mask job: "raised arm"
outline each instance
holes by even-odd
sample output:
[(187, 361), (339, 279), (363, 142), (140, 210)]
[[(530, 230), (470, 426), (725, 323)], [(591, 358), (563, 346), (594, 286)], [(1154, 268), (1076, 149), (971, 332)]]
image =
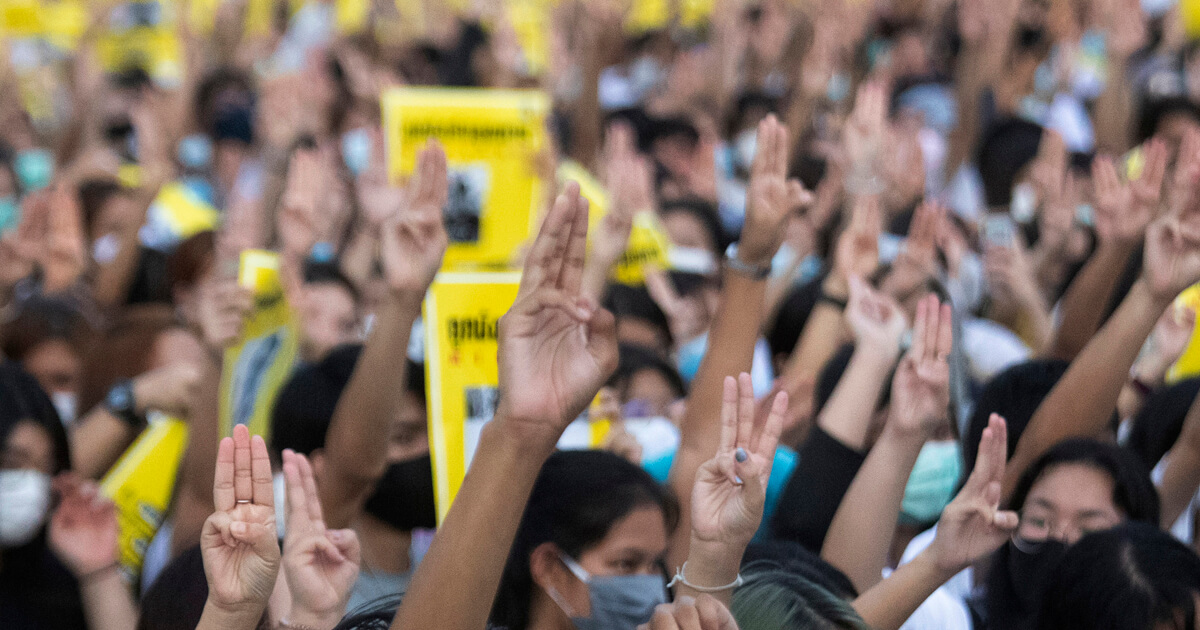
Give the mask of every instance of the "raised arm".
[(952, 310), (950, 305), (940, 305), (936, 297), (929, 295), (918, 304), (912, 346), (901, 362), (894, 378), (889, 417), (881, 437), (875, 444), (839, 507), (822, 549), (822, 558), (844, 572), (860, 592), (865, 592), (881, 580), (900, 511), (906, 483), (922, 447), (938, 428), (946, 424), (949, 405), (949, 357), (952, 344)]
[(654, 207), (652, 172), (650, 161), (637, 151), (633, 129), (623, 121), (611, 125), (606, 136), (604, 151), (606, 186), (609, 194), (610, 206), (607, 213), (599, 222), (585, 266), (582, 288), (583, 295), (597, 301), (601, 300), (613, 267), (626, 251), (635, 214), (642, 211), (652, 211)]
[(484, 427), (476, 454), (451, 509), (415, 575), (392, 625), (393, 629), (434, 628), (449, 630), (477, 630), (484, 629), (515, 534), (538, 472), (567, 425), (584, 410), (617, 366), (614, 316), (580, 295), (587, 231), (587, 203), (579, 195), (578, 185), (570, 182), (546, 218), (527, 258), (516, 302), (500, 322), (499, 343), (500, 400), (494, 419)]
[(1095, 102), (1095, 120), (1096, 144), (1099, 149), (1117, 154), (1123, 153), (1130, 148), (1134, 127), (1133, 122), (1136, 109), (1136, 96), (1128, 76), (1129, 68), (1129, 58), (1146, 44), (1148, 32), (1146, 15), (1137, 0), (1116, 0), (1108, 4), (1107, 26), (1106, 30), (1107, 68), (1104, 90)]
[(376, 318), (376, 322), (344, 393), (339, 399), (325, 442), (325, 461), (320, 490), (325, 519), (335, 529), (351, 526), (363, 503), (386, 468), (387, 441), (380, 437), (388, 434), (389, 427), (401, 404), (406, 368), (405, 357), (413, 324), (420, 313), (425, 292), (440, 267), (448, 241), (442, 218), (442, 210), (447, 194), (447, 169), (445, 155), (440, 146), (431, 141), (419, 156), (416, 174), (405, 193), (406, 201), (398, 212), (385, 223), (381, 240), (384, 271), (390, 291)]
[(901, 566), (890, 576), (858, 597), (854, 602), (855, 610), (875, 630), (894, 630), (900, 627), (933, 592), (952, 577), (979, 559), (993, 552), (1007, 540), (1018, 525), (1017, 513), (999, 510), (1001, 484), (1004, 474), (1007, 438), (1005, 421), (994, 413), (982, 435), (975, 467), (963, 488), (942, 513), (934, 542), (911, 562)]
[(1167, 160), (1166, 145), (1160, 140), (1152, 140), (1145, 147), (1145, 166), (1137, 179), (1130, 182), (1122, 181), (1112, 157), (1100, 156), (1092, 164), (1092, 180), (1094, 188), (1096, 230), (1099, 243), (1096, 250), (1067, 290), (1061, 304), (1061, 319), (1048, 352), (1051, 357), (1070, 361), (1075, 358), (1100, 326), (1116, 285), (1133, 253), (1144, 237), (1146, 227), (1159, 209)]
[[(680, 532), (690, 532), (691, 496), (697, 469), (716, 452), (720, 437), (721, 384), (725, 376), (749, 371), (763, 314), (766, 274), (754, 273), (754, 269), (767, 269), (781, 241), (784, 221), (806, 193), (798, 183), (787, 181), (788, 133), (772, 114), (758, 126), (758, 147), (753, 164), (747, 198), (747, 221), (737, 251), (738, 265), (727, 262), (723, 272), (722, 291), (716, 317), (709, 334), (709, 348), (702, 362), (689, 394), (681, 430), (681, 444), (672, 466), (669, 483), (681, 501)], [(680, 565), (687, 557), (690, 538), (679, 534), (673, 540), (668, 555), (669, 562)]]
[(1099, 435), (1109, 421), (1121, 389), (1138, 354), (1162, 313), (1177, 295), (1200, 278), (1200, 208), (1190, 202), (1181, 210), (1155, 220), (1147, 229), (1142, 274), (1112, 317), (1089, 342), (1035, 413), (1020, 440), (1007, 470), (1004, 484), (1005, 498), (1010, 496), (1019, 477), (1032, 462), (1053, 445), (1070, 437)]

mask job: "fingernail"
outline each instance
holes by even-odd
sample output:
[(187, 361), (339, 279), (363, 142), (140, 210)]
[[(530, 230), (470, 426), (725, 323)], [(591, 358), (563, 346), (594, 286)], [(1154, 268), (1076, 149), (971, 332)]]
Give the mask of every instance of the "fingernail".
[(743, 447), (738, 447), (735, 452), (735, 460), (740, 463), (745, 461), (749, 458), (746, 452)]

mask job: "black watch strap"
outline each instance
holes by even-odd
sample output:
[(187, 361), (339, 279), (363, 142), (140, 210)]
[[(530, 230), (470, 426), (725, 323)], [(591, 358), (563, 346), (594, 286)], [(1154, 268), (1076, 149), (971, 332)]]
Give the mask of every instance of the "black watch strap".
[(133, 428), (140, 429), (145, 425), (145, 419), (137, 413), (137, 409), (132, 380), (126, 379), (116, 383), (109, 391), (104, 402), (105, 408), (113, 415), (124, 421)]

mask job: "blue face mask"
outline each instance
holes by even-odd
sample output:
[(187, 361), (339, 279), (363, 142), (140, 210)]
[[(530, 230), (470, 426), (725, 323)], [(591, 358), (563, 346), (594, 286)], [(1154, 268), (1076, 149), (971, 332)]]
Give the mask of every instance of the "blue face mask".
[(10, 195), (5, 197), (0, 198), (0, 234), (4, 234), (16, 228), (19, 222), (20, 215), (18, 202), (14, 196)]
[(34, 191), (43, 188), (49, 184), (53, 178), (54, 172), (54, 158), (49, 150), (38, 148), (18, 152), (14, 162), (14, 169), (21, 186), (27, 191)]
[(578, 617), (565, 605), (560, 595), (551, 587), (546, 591), (550, 596), (568, 616), (577, 630), (630, 630), (650, 621), (657, 606), (666, 603), (666, 592), (661, 575), (592, 576), (575, 561), (564, 555), (560, 555), (561, 560), (578, 579), (589, 587), (590, 615), (586, 617)]
[(357, 128), (344, 133), (341, 138), (341, 149), (345, 165), (352, 174), (356, 176), (365, 171), (370, 163), (372, 147), (371, 136), (366, 128)]
[(685, 383), (690, 384), (696, 375), (707, 349), (707, 332), (685, 343), (679, 348), (676, 362), (678, 370)]
[(212, 142), (207, 136), (200, 134), (193, 134), (182, 139), (177, 148), (177, 152), (180, 163), (186, 168), (192, 170), (204, 170), (210, 166), (213, 154)]
[(962, 463), (957, 442), (952, 441), (930, 441), (923, 446), (906, 486), (901, 509), (901, 523), (914, 525), (929, 525), (936, 521), (954, 496), (962, 470)]

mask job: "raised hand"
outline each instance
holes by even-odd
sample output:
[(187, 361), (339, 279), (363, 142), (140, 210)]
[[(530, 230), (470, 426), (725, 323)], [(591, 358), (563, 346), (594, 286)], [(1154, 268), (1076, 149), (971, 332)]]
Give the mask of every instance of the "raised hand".
[(929, 549), (935, 560), (936, 566), (953, 575), (994, 551), (1007, 541), (1018, 526), (1018, 516), (1015, 512), (999, 510), (1007, 452), (1007, 440), (1005, 419), (993, 413), (982, 435), (974, 469), (960, 492), (944, 510), (937, 526), (937, 534)]
[(939, 226), (948, 213), (945, 207), (935, 201), (930, 200), (921, 204), (915, 211), (904, 247), (894, 262), (891, 270), (882, 287), (896, 296), (907, 294), (914, 288), (937, 274), (936, 244)]
[(789, 141), (788, 130), (772, 115), (768, 115), (757, 127), (757, 148), (751, 169), (747, 193), (745, 226), (738, 247), (738, 257), (742, 262), (758, 266), (769, 264), (782, 242), (786, 220), (793, 211), (811, 202), (812, 196), (795, 180), (787, 180)]
[(134, 398), (141, 413), (152, 410), (183, 417), (187, 416), (197, 389), (200, 384), (201, 372), (198, 366), (188, 363), (173, 363), (144, 373), (133, 379)]
[(280, 564), (280, 551), (276, 535), (272, 475), (266, 445), (260, 435), (251, 437), (245, 425), (236, 425), (232, 437), (223, 438), (218, 449), (213, 491), (215, 511), (205, 522), (201, 536), (201, 547), (204, 567), (209, 588), (209, 603), (224, 612), (249, 614), (263, 611), (274, 588)]
[(448, 193), (446, 156), (440, 145), (431, 139), (418, 156), (415, 174), (408, 186), (401, 209), (382, 225), (381, 254), (385, 276), (392, 291), (424, 294), (440, 267), (448, 242), (442, 214)]
[(638, 626), (638, 630), (738, 630), (738, 626), (729, 609), (710, 595), (702, 595), (697, 598), (681, 597), (671, 604), (664, 604), (657, 607), (649, 623)]
[[(851, 176), (859, 180), (860, 185), (879, 175), (881, 150), (885, 140), (887, 111), (885, 87), (881, 81), (869, 81), (860, 85), (855, 100), (855, 104), (843, 131), (843, 146), (851, 165)], [(863, 190), (858, 192), (880, 192)]]
[(515, 303), (499, 324), (499, 353), (500, 401), (496, 415), (511, 422), (512, 427), (529, 433), (528, 437), (556, 442), (563, 429), (583, 411), (618, 364), (614, 316), (580, 294), (587, 238), (587, 202), (580, 196), (578, 183), (569, 182), (550, 210), (526, 258), (521, 283)]
[(846, 319), (854, 335), (857, 347), (864, 347), (894, 360), (899, 351), (901, 340), (908, 323), (900, 306), (890, 297), (874, 290), (858, 276), (852, 276), (849, 281), (849, 299), (845, 313)]
[(200, 297), (196, 317), (203, 341), (211, 353), (218, 355), (234, 344), (241, 335), (246, 316), (253, 307), (253, 298), (249, 290), (240, 286), (234, 278), (222, 279), (211, 277), (204, 280), (200, 287)]
[(286, 450), (282, 453), (287, 492), (287, 529), (282, 558), (284, 575), (292, 597), (292, 608), (286, 619), (289, 623), (305, 627), (324, 628), (333, 627), (341, 618), (358, 575), (361, 559), (360, 545), (354, 530), (328, 530), (325, 525), (312, 467), (305, 455)]
[(1142, 277), (1152, 296), (1164, 303), (1173, 299), (1182, 291), (1200, 279), (1200, 209), (1195, 202), (1188, 204), (1182, 211), (1161, 217), (1150, 224), (1146, 232)]
[(1158, 212), (1166, 169), (1167, 155), (1165, 143), (1156, 139), (1147, 143), (1144, 151), (1145, 165), (1139, 177), (1132, 181), (1122, 181), (1112, 158), (1108, 156), (1101, 156), (1094, 161), (1092, 167), (1092, 179), (1095, 191), (1095, 221), (1097, 234), (1101, 240), (1130, 245), (1135, 244), (1144, 238), (1146, 227)]
[(1183, 135), (1174, 164), (1175, 166), (1167, 192), (1167, 208), (1170, 213), (1177, 214), (1184, 212), (1195, 201), (1197, 185), (1200, 181), (1200, 131), (1188, 127)]
[(326, 199), (328, 188), (325, 170), (320, 152), (314, 148), (300, 148), (295, 151), (289, 164), (286, 185), (278, 217), (278, 230), (284, 254), (301, 260), (306, 259), (313, 247), (323, 234), (326, 221), (319, 210), (322, 201)]
[(56, 478), (53, 485), (60, 499), (57, 509), (53, 515), (48, 530), (50, 547), (54, 553), (77, 578), (116, 567), (118, 556), (118, 521), (114, 504), (100, 493), (96, 483), (85, 481), (69, 472)]
[(911, 346), (897, 369), (892, 386), (891, 410), (887, 428), (909, 434), (932, 435), (946, 419), (949, 405), (949, 357), (953, 344), (952, 311), (950, 304), (940, 305), (936, 296), (929, 294), (918, 303)]
[(753, 537), (761, 522), (764, 506), (766, 489), (788, 406), (788, 395), (782, 392), (776, 395), (769, 413), (757, 422), (751, 377), (744, 373), (737, 378), (730, 376), (725, 378), (721, 415), (722, 427), (718, 453), (698, 470), (693, 490), (692, 509), (693, 545), (719, 545), (741, 550)]
[(44, 273), (45, 291), (54, 292), (69, 289), (86, 270), (88, 256), (83, 229), (83, 220), (78, 199), (65, 185), (59, 184), (50, 189), (46, 198), (49, 231), (45, 243), (41, 248), (40, 262)]
[(878, 241), (881, 229), (881, 218), (878, 198), (874, 196), (860, 196), (855, 200), (849, 225), (840, 235), (835, 249), (833, 275), (845, 282), (851, 276), (867, 277), (874, 273), (879, 263)]

